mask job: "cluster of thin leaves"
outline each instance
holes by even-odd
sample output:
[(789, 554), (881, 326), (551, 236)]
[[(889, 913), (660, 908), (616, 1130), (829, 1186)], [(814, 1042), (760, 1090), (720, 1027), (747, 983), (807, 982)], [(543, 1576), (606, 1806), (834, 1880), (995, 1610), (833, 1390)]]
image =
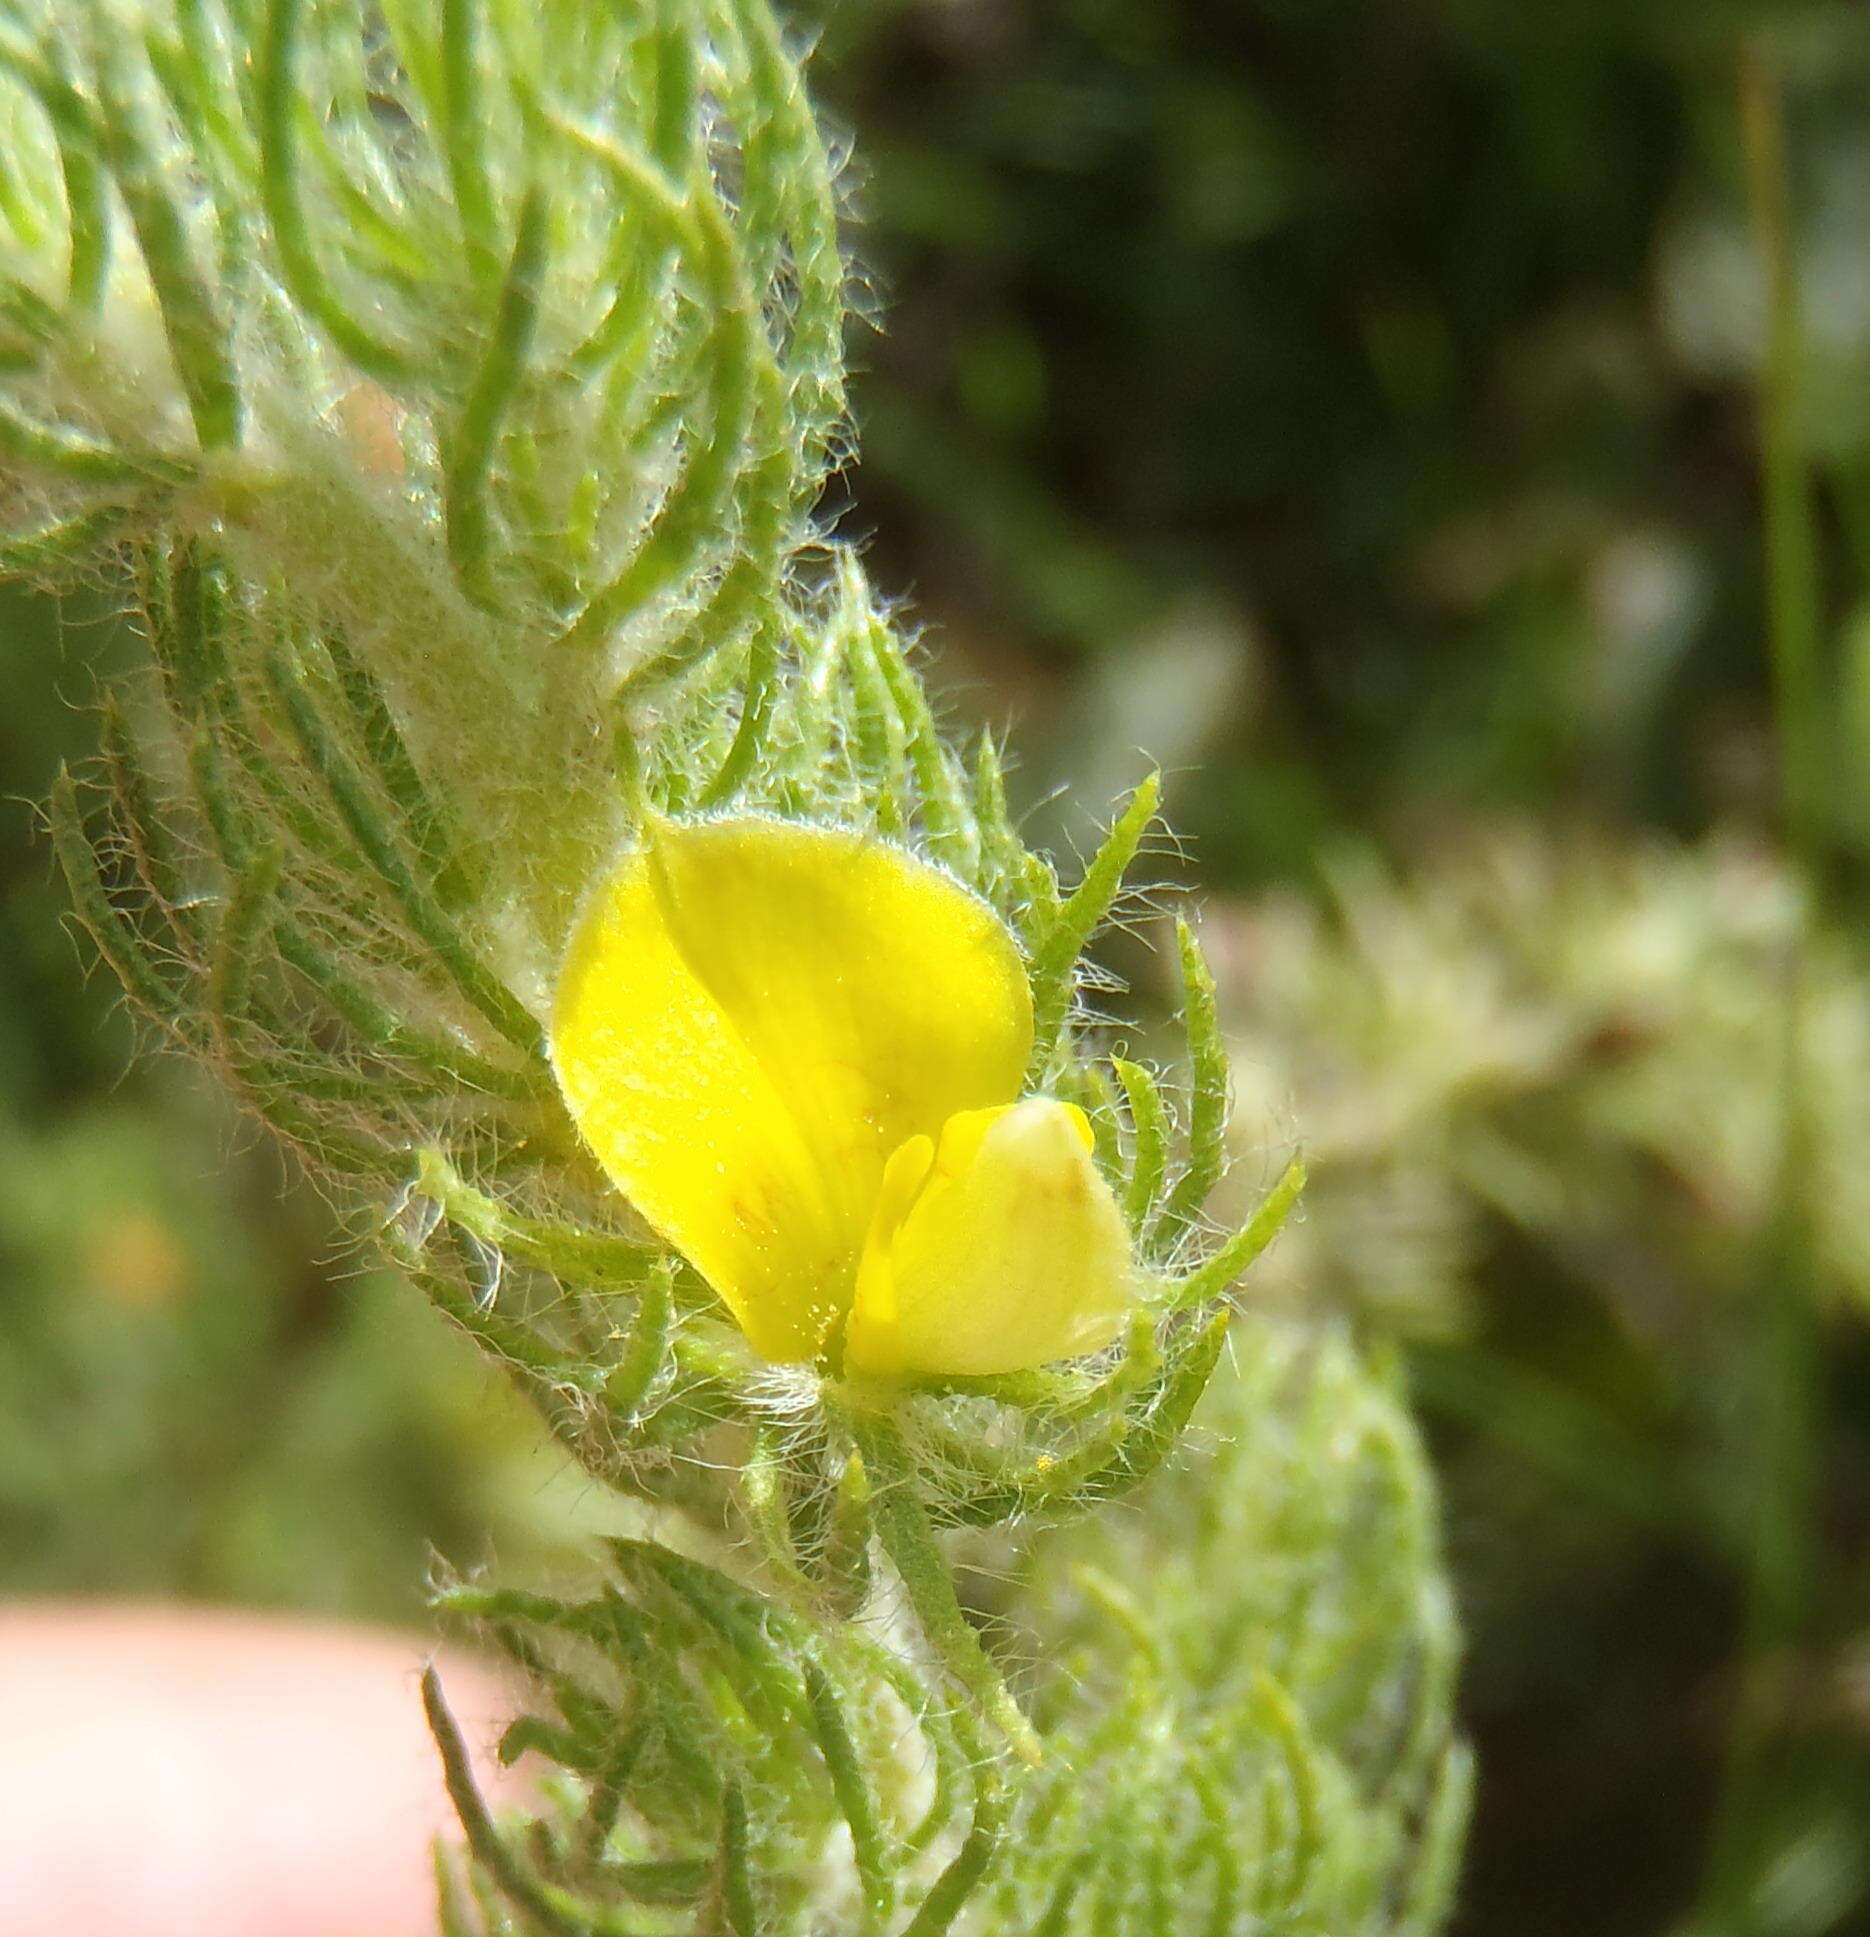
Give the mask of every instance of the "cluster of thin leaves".
[(935, 1703), (909, 1660), (868, 1625), (829, 1633), (719, 1571), (653, 1541), (610, 1541), (612, 1583), (582, 1602), (453, 1582), (438, 1589), (438, 1605), (474, 1621), (526, 1670), (551, 1707), (510, 1727), (498, 1749), (505, 1761), (533, 1751), (564, 1773), (519, 1835), (501, 1835), (480, 1799), (462, 1741), (431, 1678), (426, 1695), (480, 1882), (445, 1875), (448, 1916), (463, 1930), (545, 1929), (556, 1937), (650, 1927), (624, 1918), (659, 1917), (658, 1928), (759, 1932), (894, 1928), (901, 1912), (918, 1932), (945, 1929), (996, 1851), (1006, 1818), (1003, 1775), (966, 1704)]
[(1226, 1937), (1277, 1931), (1300, 1937), (1430, 1937), (1445, 1918), (1465, 1826), (1472, 1769), (1447, 1729), (1456, 1632), (1435, 1559), (1434, 1491), (1397, 1392), (1344, 1345), (1277, 1322), (1248, 1320), (1202, 1414), (1208, 1446), (1146, 1486), (1135, 1510), (1022, 1541), (991, 1610), (1035, 1666), (1025, 1680), (1049, 1760), (1027, 1775), (995, 1758), (965, 1704), (934, 1707), (894, 1646), (887, 1607), (832, 1636), (661, 1544), (613, 1543), (611, 1580), (595, 1597), (571, 1602), (450, 1581), (441, 1603), (474, 1619), (551, 1694), (553, 1718), (516, 1724), (499, 1753), (542, 1752), (564, 1772), (516, 1834), (497, 1835), (434, 1683), (427, 1693), (479, 1870), (445, 1875), (450, 1937), (716, 1930), (739, 1933), (1044, 1932), (1049, 1937)]
[(841, 436), (844, 287), (832, 164), (765, 0), (659, 0), (626, 6), (403, 0), (367, 9), (347, 0), (87, 0), (79, 8), (12, 0), (0, 14), (0, 350), (0, 554), (15, 572), (86, 568), (113, 535), (215, 529), (245, 579), (291, 595), (343, 629), (458, 802), (461, 842), (505, 870), (497, 909), (517, 972), (542, 975), (582, 882), (623, 829), (608, 775), (608, 728), (638, 717), (650, 694), (714, 654), (747, 661), (751, 688), (771, 671), (776, 599)]
[[(1308, 1341), (1302, 1330), (1254, 1317), (1237, 1325), (1229, 1362), (1199, 1420), (1208, 1444), (1158, 1477), (1131, 1512), (1102, 1516), (1035, 1546), (1005, 1616), (1043, 1644), (1031, 1704), (1057, 1760), (1021, 1799), (1013, 1832), (1035, 1856), (1002, 1872), (978, 1913), (982, 1931), (1043, 1930), (1058, 1937), (1271, 1931), (1428, 1937), (1444, 1919), (1462, 1843), (1471, 1773), (1466, 1752), (1447, 1732), (1457, 1633), (1437, 1564), (1434, 1486), (1392, 1380), (1372, 1372), (1342, 1340)], [(1226, 1597), (1214, 1593), (1216, 1571), (1230, 1575)]]

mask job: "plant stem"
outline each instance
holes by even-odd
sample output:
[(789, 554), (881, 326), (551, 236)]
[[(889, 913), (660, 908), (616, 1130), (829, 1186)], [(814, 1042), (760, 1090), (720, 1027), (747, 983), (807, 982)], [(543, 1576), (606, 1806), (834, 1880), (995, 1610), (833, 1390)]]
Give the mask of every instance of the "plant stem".
[(1791, 1654), (1809, 1615), (1816, 1563), (1820, 1435), (1818, 1285), (1811, 1202), (1813, 1125), (1806, 1071), (1808, 958), (1812, 931), (1823, 910), (1830, 808), (1828, 726), (1820, 660), (1821, 596), (1812, 482), (1801, 395), (1802, 342), (1780, 82), (1763, 41), (1742, 43), (1738, 73), (1740, 123), (1753, 225), (1767, 299), (1766, 342), (1759, 401), (1769, 659), (1780, 760), (1785, 841), (1804, 900), (1783, 964), (1780, 1132), (1773, 1200), (1751, 1302), (1741, 1460), (1747, 1479), (1738, 1504), (1745, 1577), (1744, 1652), (1729, 1725), (1721, 1791), (1693, 1929), (1746, 1937), (1757, 1925), (1752, 1899), (1763, 1858), (1762, 1831), (1771, 1808), (1774, 1753), (1785, 1715)]

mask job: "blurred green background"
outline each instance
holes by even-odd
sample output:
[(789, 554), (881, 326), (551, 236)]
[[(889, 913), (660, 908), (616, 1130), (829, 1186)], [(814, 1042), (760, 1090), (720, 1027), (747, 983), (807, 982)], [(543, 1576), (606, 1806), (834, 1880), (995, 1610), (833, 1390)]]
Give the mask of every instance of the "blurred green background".
[[(865, 459), (839, 486), (844, 520), (929, 626), (937, 680), (959, 714), (1010, 728), (1034, 828), (1069, 850), (1153, 756), (1184, 844), (1159, 873), (1201, 885), (1238, 1056), (1240, 1195), (1302, 1138), (1316, 1174), (1306, 1212), (1254, 1289), (1404, 1341), (1448, 1492), (1450, 1546), (1471, 1639), (1465, 1708), (1483, 1769), (1463, 1937), (1644, 1933), (1803, 1937), (1870, 1927), (1870, 450), (1870, 19), (1860, 7), (1616, 0), (813, 0), (820, 94), (855, 150), (850, 189), (875, 320), (854, 334)], [(84, 983), (30, 803), (95, 737), (83, 704), (134, 644), (92, 610), (6, 595), (0, 614), (0, 1593), (155, 1592), (415, 1618), (423, 1550), (543, 1565), (595, 1508), (485, 1374), (186, 1071), (126, 1063), (131, 1032), (100, 978)], [(1816, 662), (1790, 737), (1774, 723), (1769, 639), (1798, 615), (1768, 584), (1758, 425), (1766, 312), (1737, 80), (1749, 44), (1783, 96), (1802, 347), (1776, 364), (1810, 455)], [(1116, 958), (1147, 1008), (1161, 971), (1143, 918)], [(1779, 807), (1789, 744), (1814, 804), (1789, 830)]]

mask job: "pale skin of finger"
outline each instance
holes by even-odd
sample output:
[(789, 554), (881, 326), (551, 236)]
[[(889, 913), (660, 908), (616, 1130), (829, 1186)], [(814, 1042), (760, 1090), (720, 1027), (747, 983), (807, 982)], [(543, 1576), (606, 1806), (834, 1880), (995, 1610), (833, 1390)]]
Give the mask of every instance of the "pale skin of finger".
[[(456, 1840), (436, 1754), (423, 1717), (418, 1679), (435, 1650), (420, 1637), (235, 1611), (43, 1604), (0, 1607), (0, 1931), (28, 1937), (435, 1937), (431, 1839)], [(485, 1662), (443, 1651), (439, 1662), (448, 1697), (495, 1804), (523, 1794), (523, 1778), (497, 1769), (487, 1752), (515, 1705), (512, 1692)]]

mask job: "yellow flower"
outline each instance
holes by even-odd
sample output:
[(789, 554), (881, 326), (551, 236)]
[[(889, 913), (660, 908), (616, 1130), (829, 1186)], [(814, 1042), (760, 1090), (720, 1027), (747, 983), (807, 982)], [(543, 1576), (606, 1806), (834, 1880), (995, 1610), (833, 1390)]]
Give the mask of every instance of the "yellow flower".
[(843, 1320), (846, 1370), (866, 1378), (1018, 1371), (1100, 1348), (1115, 1336), (1133, 1295), (1129, 1235), (1092, 1157), (1082, 1112), (1046, 1097), (1017, 1098), (1033, 1036), (1030, 990), (1016, 944), (994, 913), (953, 880), (894, 845), (849, 831), (742, 817), (687, 822), (656, 821), (593, 892), (574, 933), (556, 991), (550, 1037), (557, 1078), (581, 1133), (616, 1186), (717, 1291), (760, 1354), (780, 1363), (818, 1358)]

